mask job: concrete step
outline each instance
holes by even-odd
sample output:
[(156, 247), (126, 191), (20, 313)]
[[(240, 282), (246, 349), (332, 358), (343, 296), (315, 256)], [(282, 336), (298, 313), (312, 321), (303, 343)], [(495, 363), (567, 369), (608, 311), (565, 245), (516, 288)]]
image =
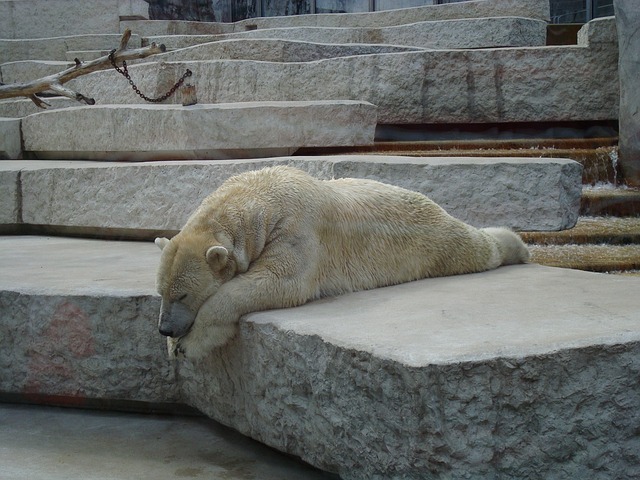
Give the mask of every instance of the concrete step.
[[(4, 38), (0, 39), (0, 64), (8, 62), (31, 60), (44, 60), (65, 61), (67, 52), (73, 50), (108, 49), (117, 48), (122, 34), (114, 33), (112, 34), (88, 34), (68, 35), (49, 38), (22, 38), (17, 40)], [(133, 32), (128, 44), (128, 48), (138, 48), (142, 45), (140, 36)]]
[(121, 32), (127, 27), (143, 36), (160, 35), (186, 35), (231, 33), (259, 29), (295, 27), (331, 27), (348, 28), (387, 27), (427, 21), (435, 21), (476, 18), (514, 16), (549, 21), (549, 4), (544, 0), (483, 0), (459, 5), (455, 3), (438, 5), (430, 5), (411, 8), (362, 13), (340, 14), (318, 14), (251, 18), (233, 23), (171, 21), (153, 20), (120, 21)]
[(148, 18), (149, 4), (143, 0), (61, 0), (56, 1), (46, 0), (3, 0), (0, 4), (0, 28), (1, 36), (6, 39), (26, 39), (60, 37), (71, 34), (118, 34), (120, 18)]
[(153, 42), (164, 45), (170, 49), (178, 49), (215, 41), (237, 39), (275, 39), (334, 44), (377, 44), (402, 45), (423, 48), (447, 49), (521, 47), (545, 46), (546, 42), (546, 21), (517, 17), (494, 17), (490, 18), (464, 19), (441, 21), (413, 22), (402, 25), (386, 27), (323, 27), (311, 26), (257, 29), (240, 32), (214, 35), (174, 35), (149, 36), (144, 38), (143, 45), (147, 45)]
[(259, 39), (237, 39), (213, 41), (171, 51), (154, 56), (155, 61), (207, 61), (221, 59), (251, 60), (275, 62), (305, 62), (358, 55), (366, 55), (386, 53), (399, 53), (423, 50), (414, 47), (399, 45), (371, 44), (337, 44), (301, 41), (263, 38)]
[(0, 161), (0, 197), (5, 208), (0, 213), (0, 227), (6, 232), (47, 233), (151, 239), (160, 233), (175, 233), (201, 201), (231, 175), (276, 164), (288, 164), (302, 169), (319, 178), (369, 178), (425, 193), (453, 215), (476, 226), (509, 226), (518, 230), (560, 230), (572, 227), (577, 220), (581, 189), (581, 166), (573, 161), (558, 159), (478, 158), (420, 158), (372, 156), (347, 156), (282, 157), (270, 159), (140, 163), (64, 161)]
[(376, 123), (376, 107), (366, 102), (344, 101), (262, 102), (219, 104), (198, 104), (185, 107), (181, 105), (98, 105), (49, 110), (22, 118), (22, 136), (24, 144), (24, 156), (40, 159), (71, 159), (121, 161), (250, 158), (259, 158), (289, 155), (304, 146), (335, 145), (365, 145), (373, 143)]
[[(352, 56), (297, 63), (262, 62), (246, 60), (174, 61), (161, 65), (152, 62), (133, 65), (128, 71), (142, 91), (165, 92), (188, 68), (194, 73), (190, 82), (196, 86), (200, 103), (210, 103), (269, 100), (352, 99), (367, 101), (378, 106), (378, 124), (471, 124), (525, 122), (608, 121), (617, 118), (619, 98), (615, 20), (609, 18), (592, 21), (583, 28), (578, 46), (423, 51)], [(95, 98), (98, 103), (104, 102), (129, 104), (142, 102), (124, 78), (110, 70), (74, 79), (69, 86)]]
[(31, 237), (0, 238), (0, 321), (6, 346), (0, 352), (0, 392), (39, 397), (50, 395), (72, 398), (103, 398), (158, 402), (186, 402), (220, 422), (266, 444), (349, 479), (405, 477), (476, 478), (553, 476), (558, 472), (572, 478), (624, 478), (637, 473), (640, 442), (635, 427), (640, 421), (640, 377), (636, 368), (640, 342), (639, 278), (605, 275), (531, 265), (507, 267), (480, 274), (431, 279), (316, 301), (297, 308), (254, 313), (243, 318), (237, 338), (196, 366), (187, 361), (172, 363), (166, 359), (164, 341), (155, 330), (160, 299), (152, 292), (159, 251), (150, 243)]
[(588, 184), (607, 182), (614, 182), (619, 175), (617, 164), (618, 151), (617, 138), (555, 138), (551, 139), (541, 138), (527, 138), (523, 139), (445, 140), (419, 141), (379, 141), (370, 146), (350, 148), (346, 147), (301, 149), (298, 154), (359, 154), (363, 153), (385, 155), (393, 154), (414, 157), (443, 157), (450, 156), (483, 157), (566, 158), (576, 161), (583, 166), (583, 183)]

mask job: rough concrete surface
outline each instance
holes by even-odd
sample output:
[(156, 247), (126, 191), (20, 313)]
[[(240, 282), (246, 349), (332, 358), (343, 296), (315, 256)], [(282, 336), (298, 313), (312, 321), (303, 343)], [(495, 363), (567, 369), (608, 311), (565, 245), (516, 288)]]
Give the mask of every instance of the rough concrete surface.
[(552, 478), (632, 479), (640, 475), (640, 438), (637, 434), (640, 391), (640, 307), (636, 294), (640, 281), (529, 265), (503, 268), (484, 274), (423, 281), (320, 301), (296, 309), (248, 314), (238, 339), (197, 366), (180, 363), (179, 379), (187, 401), (212, 417), (274, 447), (295, 454), (346, 479), (429, 478), (435, 479)]
[(40, 78), (60, 72), (72, 66), (74, 62), (68, 62), (41, 60), (27, 60), (25, 61), (14, 61), (0, 64), (0, 80), (5, 84), (25, 82), (31, 81)]
[[(58, 161), (0, 162), (0, 173), (7, 176), (6, 202), (20, 200), (21, 222), (28, 225), (87, 227), (99, 232), (101, 228), (153, 230), (178, 230), (201, 201), (231, 175), (276, 164), (288, 164), (302, 169), (321, 179), (354, 177), (372, 179), (418, 191), (427, 195), (453, 215), (476, 226), (508, 226), (520, 230), (559, 230), (573, 227), (578, 217), (581, 190), (581, 165), (573, 161), (560, 159), (490, 158), (420, 158), (385, 156), (341, 156), (287, 157), (258, 160), (163, 162), (136, 164), (104, 162), (70, 162)], [(19, 190), (9, 188), (18, 170), (20, 174)]]
[(117, 34), (119, 30), (119, 21), (121, 16), (139, 16), (143, 18), (148, 18), (148, 3), (142, 0), (2, 0), (0, 4), (0, 36), (5, 39), (26, 39), (64, 36), (69, 34), (69, 29), (73, 29), (73, 34), (95, 34), (100, 33)]
[(21, 123), (19, 118), (6, 118), (0, 117), (0, 159), (16, 159), (20, 158), (22, 152), (21, 143), (21, 132), (20, 125)]
[(376, 124), (376, 107), (366, 102), (343, 101), (261, 102), (219, 104), (173, 105), (100, 105), (75, 107), (46, 111), (26, 117), (22, 120), (22, 131), (25, 151), (42, 159), (102, 159), (116, 161), (129, 160), (257, 158), (292, 154), (301, 147), (322, 146), (352, 146), (373, 144)]
[(262, 38), (260, 39), (248, 39), (222, 40), (200, 44), (185, 48), (168, 52), (154, 56), (157, 61), (165, 61), (233, 59), (279, 62), (302, 62), (357, 55), (365, 55), (385, 53), (398, 53), (418, 50), (416, 48), (401, 45), (341, 44), (319, 43)]
[(620, 131), (620, 164), (626, 183), (640, 188), (640, 91), (638, 87), (638, 80), (640, 76), (640, 36), (638, 32), (640, 21), (640, 3), (636, 0), (614, 0), (620, 50), (619, 61), (620, 89), (620, 115), (619, 119)]
[[(7, 62), (31, 60), (51, 60), (64, 61), (68, 50), (108, 49), (117, 48), (120, 42), (121, 35), (117, 33), (111, 34), (80, 34), (75, 31), (70, 36), (68, 32), (62, 36), (47, 38), (0, 39), (0, 64)], [(133, 33), (128, 44), (128, 48), (139, 48), (141, 44), (141, 37)], [(0, 6), (5, 2), (0, 2)]]
[(179, 393), (176, 388), (174, 366), (167, 360), (165, 343), (155, 333), (160, 302), (154, 290), (154, 274), (159, 252), (153, 244), (39, 237), (0, 237), (0, 308), (4, 347), (0, 352), (0, 370), (12, 374), (0, 376), (0, 391), (27, 395), (56, 395), (61, 397), (137, 401), (158, 403), (179, 401)]
[(177, 417), (85, 411), (66, 409), (12, 405), (0, 405), (0, 460), (3, 478), (9, 480), (171, 480), (183, 478), (242, 480), (316, 480), (336, 478), (326, 473), (320, 472), (290, 457), (280, 454), (206, 418), (190, 417)]
[[(142, 91), (160, 94), (167, 90), (187, 68), (193, 71), (192, 83), (196, 85), (199, 101), (203, 103), (274, 100), (350, 99), (368, 101), (378, 107), (379, 124), (543, 122), (616, 119), (618, 115), (619, 89), (618, 84), (617, 45), (599, 44), (595, 47), (583, 44), (574, 46), (462, 50), (438, 50), (345, 57), (298, 63), (262, 62), (247, 60), (229, 60), (169, 62), (161, 66), (149, 62), (132, 66), (129, 71)], [(125, 79), (113, 72), (97, 72), (73, 80), (69, 86), (83, 92), (91, 92), (98, 102), (123, 103), (140, 103), (141, 99), (135, 95)], [(614, 28), (614, 22), (597, 22), (591, 30)]]
[(252, 313), (242, 319), (238, 337), (197, 365), (182, 361), (171, 365), (164, 356), (164, 340), (155, 330), (159, 299), (151, 294), (159, 252), (153, 244), (30, 237), (3, 237), (0, 244), (0, 318), (5, 348), (0, 351), (0, 393), (32, 393), (155, 401), (185, 401), (219, 421), (251, 437), (349, 479), (416, 478), (556, 478), (631, 479), (640, 474), (640, 438), (636, 432), (640, 416), (640, 305), (637, 298), (640, 279), (528, 265), (501, 268), (485, 273), (424, 280), (317, 301), (298, 308)]
[(406, 24), (422, 21), (433, 21), (466, 18), (478, 18), (512, 16), (518, 16), (549, 21), (549, 0), (476, 0), (461, 4), (453, 3), (375, 12), (361, 13), (354, 13), (346, 15), (322, 14), (253, 18), (248, 19), (237, 22), (234, 27), (234, 31), (240, 31), (254, 24), (258, 29), (303, 26), (349, 27), (371, 27), (390, 26)]
[(163, 44), (172, 49), (189, 47), (194, 45), (218, 40), (241, 39), (275, 39), (338, 44), (384, 44), (443, 49), (505, 47), (544, 46), (546, 39), (546, 21), (516, 17), (497, 17), (493, 18), (467, 19), (421, 22), (389, 27), (367, 28), (359, 28), (313, 27), (309, 26), (262, 29), (227, 34), (211, 35), (176, 35), (147, 37), (145, 41)]

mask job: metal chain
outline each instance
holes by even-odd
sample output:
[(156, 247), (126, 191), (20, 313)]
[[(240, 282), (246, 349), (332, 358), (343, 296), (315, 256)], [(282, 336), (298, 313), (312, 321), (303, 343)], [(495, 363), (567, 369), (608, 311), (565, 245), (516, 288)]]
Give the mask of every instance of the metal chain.
[(132, 80), (128, 72), (126, 61), (123, 60), (123, 65), (122, 69), (117, 66), (113, 56), (117, 49), (112, 49), (108, 57), (114, 69), (126, 78), (134, 91), (143, 99), (148, 102), (157, 103), (163, 102), (173, 95), (178, 88), (182, 85), (186, 78), (190, 77), (192, 74), (191, 70), (187, 69), (183, 75), (169, 91), (160, 97), (154, 98), (148, 97), (142, 93)]

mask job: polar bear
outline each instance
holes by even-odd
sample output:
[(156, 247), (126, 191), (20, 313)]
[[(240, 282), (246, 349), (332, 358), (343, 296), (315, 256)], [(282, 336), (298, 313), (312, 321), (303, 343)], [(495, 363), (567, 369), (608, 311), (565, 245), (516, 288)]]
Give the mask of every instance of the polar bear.
[(157, 289), (162, 298), (158, 332), (168, 337), (170, 355), (199, 359), (216, 347), (224, 345), (235, 335), (239, 318), (250, 312), (301, 305), (310, 300), (426, 278), (484, 271), (503, 265), (527, 262), (529, 253), (521, 238), (508, 229), (496, 228), (477, 229), (453, 217), (424, 195), (375, 181), (359, 179), (319, 180), (300, 170), (285, 166), (276, 166), (231, 177), (196, 209), (180, 232), (173, 239), (157, 238), (155, 242), (162, 250), (157, 276)]

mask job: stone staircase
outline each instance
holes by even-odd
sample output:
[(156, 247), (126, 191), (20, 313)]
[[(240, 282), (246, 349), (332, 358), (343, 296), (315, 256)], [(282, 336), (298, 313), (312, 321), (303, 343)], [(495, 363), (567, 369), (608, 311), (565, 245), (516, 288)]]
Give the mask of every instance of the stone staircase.
[[(615, 142), (553, 140), (534, 151), (523, 141), (490, 148), (478, 141), (465, 144), (380, 142), (383, 133), (448, 124), (526, 124), (606, 123), (615, 119), (617, 103), (614, 20), (596, 20), (581, 30), (578, 46), (540, 46), (538, 29), (548, 14), (547, 2), (526, 0), (486, 0), (371, 14), (301, 16), (209, 25), (129, 19), (139, 4), (113, 0), (95, 16), (106, 26), (99, 33), (115, 35), (107, 7), (128, 19), (117, 24), (139, 34), (141, 44), (160, 37), (176, 49), (129, 67), (141, 90), (155, 97), (189, 68), (199, 103), (185, 108), (179, 95), (163, 105), (148, 107), (114, 71), (97, 72), (77, 79), (70, 86), (99, 100), (93, 108), (53, 97), (51, 110), (37, 113), (28, 100), (0, 101), (0, 185), (0, 322), (6, 347), (0, 351), (0, 399), (86, 407), (171, 409), (186, 404), (250, 437), (343, 478), (514, 478), (567, 475), (576, 478), (632, 478), (638, 471), (637, 398), (640, 391), (638, 279), (530, 264), (473, 275), (433, 279), (322, 300), (291, 309), (252, 313), (242, 319), (238, 338), (199, 364), (169, 361), (156, 325), (160, 302), (153, 285), (159, 252), (150, 240), (159, 235), (174, 235), (200, 200), (233, 174), (274, 164), (296, 165), (319, 178), (369, 177), (426, 193), (457, 217), (478, 226), (505, 225), (528, 233), (531, 242), (577, 234), (588, 222), (582, 216), (619, 200), (582, 187), (585, 179), (610, 177), (611, 171), (597, 163), (614, 155)], [(481, 48), (459, 48), (463, 44), (390, 45), (383, 43), (416, 22), (424, 33), (471, 23), (502, 25), (498, 44), (486, 28)], [(1, 44), (9, 62), (0, 65), (3, 81), (58, 67), (71, 51), (91, 55), (92, 46), (70, 42), (67, 51), (36, 60), (9, 52), (20, 35)], [(314, 28), (339, 28), (334, 41), (368, 41), (372, 44), (313, 42)], [(618, 238), (637, 239), (637, 231), (622, 218)], [(528, 45), (504, 25), (528, 25)]]

